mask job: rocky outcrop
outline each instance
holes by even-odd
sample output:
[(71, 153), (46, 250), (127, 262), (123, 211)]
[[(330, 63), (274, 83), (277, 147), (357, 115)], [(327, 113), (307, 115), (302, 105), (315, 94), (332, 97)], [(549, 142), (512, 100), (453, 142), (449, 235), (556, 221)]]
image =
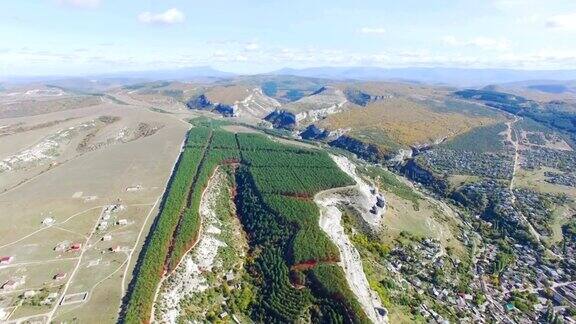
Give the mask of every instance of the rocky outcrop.
[(344, 91), (347, 100), (352, 103), (361, 106), (365, 106), (376, 101), (387, 99), (392, 97), (392, 95), (371, 95), (360, 90), (356, 89), (349, 88)]
[(237, 111), (236, 114), (244, 116), (251, 116), (255, 118), (261, 119), (270, 114), (273, 110), (281, 108), (281, 104), (276, 100), (264, 94), (260, 88), (254, 88), (247, 93), (249, 93), (243, 100), (234, 102), (235, 103), (231, 106)]
[(211, 110), (215, 107), (214, 106), (207, 97), (203, 94), (191, 98), (186, 104), (189, 109), (206, 110)]
[(410, 159), (405, 165), (400, 168), (401, 172), (410, 179), (423, 185), (429, 188), (442, 195), (446, 195), (449, 190), (448, 180), (440, 177), (436, 175), (431, 171), (424, 168), (417, 163), (414, 159)]
[(233, 106), (222, 104), (217, 104), (213, 110), (221, 114), (225, 117), (237, 117), (238, 115), (238, 111), (237, 106)]
[(297, 122), (303, 121), (304, 120), (308, 122), (315, 122), (322, 119), (327, 117), (329, 115), (337, 113), (341, 111), (343, 106), (345, 102), (343, 102), (326, 108), (309, 110), (310, 111), (303, 112), (296, 114), (296, 118)]
[(390, 162), (395, 163), (403, 163), (404, 161), (413, 157), (413, 150), (411, 149), (400, 149), (390, 160)]
[(350, 137), (346, 135), (342, 135), (336, 139), (329, 142), (330, 145), (336, 147), (344, 149), (349, 151), (355, 154), (361, 158), (367, 161), (372, 162), (381, 162), (388, 157), (374, 144), (368, 144), (354, 138)]
[(300, 133), (301, 138), (311, 140), (323, 140), (327, 139), (330, 134), (330, 132), (324, 129), (318, 128), (316, 125), (312, 124), (307, 127), (304, 131)]
[(198, 110), (210, 111), (219, 113), (225, 117), (234, 117), (238, 116), (238, 110), (237, 106), (232, 106), (224, 104), (218, 103), (212, 103), (203, 93), (190, 99), (186, 104), (189, 109)]
[(297, 120), (296, 116), (292, 113), (287, 111), (277, 109), (267, 115), (264, 119), (272, 124), (274, 128), (280, 128), (289, 130), (293, 130), (297, 125)]

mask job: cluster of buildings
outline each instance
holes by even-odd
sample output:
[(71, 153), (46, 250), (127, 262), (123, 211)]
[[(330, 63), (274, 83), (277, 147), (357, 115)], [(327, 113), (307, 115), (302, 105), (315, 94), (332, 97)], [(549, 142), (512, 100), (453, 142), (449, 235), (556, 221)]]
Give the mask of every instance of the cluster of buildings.
[(500, 273), (490, 273), (493, 264), (498, 260), (499, 246), (488, 244), (479, 251), (478, 263), (476, 264), (475, 275), (476, 280), (481, 280), (482, 290), (487, 297), (488, 309), (495, 320), (499, 321), (512, 320), (516, 322), (533, 322), (541, 320), (552, 310), (556, 316), (561, 318), (565, 317), (565, 322), (570, 323), (571, 312), (576, 310), (576, 297), (575, 293), (576, 285), (576, 268), (572, 265), (562, 262), (554, 263), (543, 258), (543, 253), (535, 250), (526, 245), (514, 244), (512, 248), (514, 252), (514, 260)]
[(467, 184), (461, 187), (457, 191), (458, 195), (453, 195), (455, 199), (459, 201), (463, 205), (472, 210), (476, 210), (480, 215), (487, 207), (494, 206), (494, 210), (498, 212), (503, 220), (509, 223), (516, 224), (521, 221), (520, 212), (516, 209), (515, 202), (516, 198), (505, 183), (492, 179), (483, 179), (485, 180)]
[(553, 210), (556, 205), (562, 205), (568, 202), (568, 198), (564, 195), (545, 193), (540, 193), (533, 190), (525, 189), (514, 189), (514, 194), (516, 197), (516, 206), (530, 222), (539, 233), (547, 236), (551, 235), (551, 224), (553, 221)]
[(442, 174), (464, 174), (499, 179), (511, 179), (513, 172), (514, 165), (512, 155), (505, 153), (481, 153), (466, 151), (455, 150), (436, 148), (438, 149), (428, 150), (421, 155), (425, 166)]
[(394, 290), (393, 294), (403, 290), (421, 301), (416, 311), (429, 322), (449, 323), (449, 316), (445, 313), (447, 311), (453, 314), (463, 313), (472, 318), (471, 308), (474, 302), (474, 297), (471, 291), (461, 291), (458, 286), (459, 276), (458, 269), (462, 263), (457, 257), (448, 255), (438, 241), (433, 239), (421, 239), (398, 245), (393, 249), (387, 259), (387, 268), (396, 285), (403, 288)]
[(566, 172), (572, 172), (576, 163), (576, 151), (557, 150), (549, 148), (539, 147), (532, 147), (529, 149), (522, 150), (521, 166), (526, 169), (532, 170), (537, 169), (543, 166), (557, 169)]
[(128, 225), (128, 220), (124, 219), (119, 219), (114, 223), (111, 218), (113, 214), (120, 211), (125, 209), (125, 206), (120, 204), (112, 204), (114, 205), (109, 205), (104, 208), (101, 218), (97, 226), (97, 231), (106, 231), (110, 225), (114, 224), (122, 226)]
[(59, 252), (77, 252), (81, 251), (82, 247), (82, 243), (78, 242), (73, 242), (65, 240), (58, 243), (53, 249), (54, 251)]
[[(503, 251), (499, 246), (487, 241), (477, 247), (470, 269), (456, 257), (450, 253), (446, 253), (438, 241), (429, 239), (420, 239), (397, 245), (386, 258), (386, 266), (397, 287), (393, 289), (393, 294), (404, 291), (420, 301), (417, 312), (429, 322), (446, 323), (454, 320), (455, 313), (459, 320), (473, 322), (533, 322), (540, 321), (551, 312), (557, 317), (568, 323), (572, 323), (576, 305), (576, 261), (572, 258), (574, 250), (566, 251), (563, 261), (545, 259), (542, 251), (537, 251), (531, 245), (512, 244), (507, 252), (514, 256), (501, 272), (495, 270)], [(390, 296), (396, 299), (400, 296)]]

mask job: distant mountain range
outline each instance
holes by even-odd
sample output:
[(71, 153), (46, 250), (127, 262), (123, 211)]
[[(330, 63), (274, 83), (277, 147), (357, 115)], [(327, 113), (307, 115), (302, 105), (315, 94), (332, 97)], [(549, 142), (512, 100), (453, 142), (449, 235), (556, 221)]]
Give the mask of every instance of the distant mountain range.
[(48, 76), (14, 77), (0, 77), (0, 82), (15, 84), (38, 83), (50, 83), (59, 85), (60, 83), (81, 82), (127, 84), (141, 82), (166, 80), (175, 81), (186, 81), (190, 80), (201, 81), (207, 81), (217, 79), (222, 79), (234, 77), (234, 73), (220, 71), (208, 66), (201, 66), (197, 67), (193, 67), (169, 69), (141, 71), (130, 71), (78, 76), (64, 76), (66, 75)]
[(364, 67), (314, 67), (316, 68), (295, 69), (287, 68), (271, 72), (276, 75), (285, 75), (343, 80), (382, 81), (386, 80), (418, 82), (432, 84), (442, 84), (461, 87), (477, 87), (497, 83), (505, 83), (532, 80), (558, 80), (563, 81), (576, 80), (576, 70), (524, 70), (502, 69), (476, 69), (454, 68), (394, 68)]
[[(314, 67), (301, 69), (286, 68), (263, 74), (261, 76), (286, 76), (329, 79), (334, 80), (383, 81), (399, 81), (465, 87), (482, 87), (487, 85), (529, 81), (534, 80), (551, 80), (563, 82), (576, 80), (576, 70), (524, 70), (502, 69), (431, 68), (391, 68), (369, 67)], [(54, 83), (73, 80), (105, 83), (126, 84), (141, 82), (166, 80), (167, 81), (210, 81), (234, 78), (237, 74), (221, 71), (208, 66), (142, 71), (131, 71), (82, 76), (49, 76), (27, 77), (8, 77), (0, 78), (0, 82), (16, 84), (49, 82)]]

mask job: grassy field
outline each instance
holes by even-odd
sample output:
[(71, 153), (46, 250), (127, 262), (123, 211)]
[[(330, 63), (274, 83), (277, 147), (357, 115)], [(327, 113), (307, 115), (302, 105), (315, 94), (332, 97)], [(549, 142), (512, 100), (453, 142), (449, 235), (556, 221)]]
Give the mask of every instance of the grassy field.
[(553, 213), (553, 220), (551, 226), (552, 234), (548, 241), (552, 244), (556, 244), (562, 241), (564, 238), (562, 231), (562, 226), (568, 223), (568, 221), (575, 216), (573, 216), (576, 211), (576, 203), (573, 202), (568, 205), (557, 207)]
[(244, 100), (249, 94), (251, 89), (249, 87), (241, 85), (232, 85), (230, 86), (216, 86), (209, 89), (205, 94), (210, 101), (214, 103), (220, 103), (230, 105), (234, 104), (235, 102)]
[(546, 193), (563, 193), (570, 197), (576, 198), (576, 188), (550, 183), (545, 181), (546, 177), (544, 174), (546, 172), (560, 172), (559, 170), (547, 167), (543, 167), (537, 170), (531, 170), (519, 169), (516, 178), (515, 183), (518, 187), (522, 187), (531, 189), (539, 192)]
[(359, 170), (368, 177), (376, 181), (380, 189), (390, 192), (404, 199), (412, 202), (417, 209), (419, 202), (422, 198), (413, 188), (400, 179), (401, 178), (385, 168), (376, 166), (364, 166)]
[[(88, 133), (82, 133), (71, 141), (61, 143), (59, 155), (47, 163), (32, 165), (27, 169), (4, 172), (0, 177), (0, 219), (5, 225), (0, 228), (0, 255), (15, 256), (12, 264), (0, 267), (0, 283), (26, 275), (24, 284), (16, 289), (19, 293), (3, 295), (5, 304), (18, 305), (18, 296), (24, 290), (39, 290), (46, 288), (58, 293), (57, 299), (47, 306), (22, 305), (11, 315), (10, 320), (36, 315), (45, 321), (47, 317), (55, 321), (79, 321), (114, 322), (118, 315), (119, 306), (142, 242), (153, 217), (149, 217), (157, 207), (156, 203), (163, 190), (180, 147), (187, 125), (167, 114), (156, 113), (137, 105), (119, 105), (100, 101), (96, 105), (86, 106), (80, 105), (48, 113), (41, 107), (21, 117), (0, 119), (0, 125), (11, 125), (21, 123), (25, 125), (49, 125), (2, 137), (0, 144), (0, 160), (36, 145), (47, 137), (64, 129), (97, 119), (101, 116), (115, 116), (119, 118), (115, 123), (103, 125), (93, 138), (99, 142), (114, 138), (124, 129), (131, 131), (140, 123), (159, 123), (164, 126), (152, 135), (126, 142), (116, 142), (82, 153), (76, 150), (77, 145)], [(119, 204), (124, 206), (122, 210), (112, 213), (106, 230), (93, 230), (101, 218), (104, 205)], [(57, 306), (63, 295), (88, 291), (88, 300), (76, 304)], [(65, 242), (83, 244), (80, 252), (53, 251), (55, 246)], [(61, 271), (67, 274), (65, 278), (55, 282), (53, 276)], [(42, 225), (44, 218), (54, 218), (53, 226)], [(120, 219), (126, 219), (129, 223), (123, 226), (114, 224)], [(111, 241), (100, 241), (105, 234), (111, 234)], [(119, 245), (121, 252), (110, 252), (110, 248)]]
[(400, 233), (404, 231), (420, 237), (428, 237), (437, 239), (446, 246), (450, 246), (454, 248), (458, 251), (462, 251), (462, 246), (455, 236), (456, 228), (459, 224), (459, 220), (454, 218), (449, 214), (443, 211), (437, 203), (433, 200), (426, 199), (425, 196), (391, 172), (380, 167), (370, 166), (359, 168), (361, 174), (376, 183), (385, 196), (388, 208), (383, 218), (384, 230), (381, 239), (386, 242), (394, 240)]
[(476, 182), (480, 180), (481, 178), (477, 176), (467, 175), (461, 175), (455, 174), (457, 175), (451, 175), (448, 177), (448, 181), (451, 189), (456, 189), (462, 186), (463, 185)]
[(12, 118), (46, 114), (75, 109), (79, 109), (98, 105), (102, 103), (102, 99), (98, 96), (70, 96), (61, 99), (45, 98), (42, 100), (23, 100), (19, 102), (2, 104), (0, 103), (0, 118)]

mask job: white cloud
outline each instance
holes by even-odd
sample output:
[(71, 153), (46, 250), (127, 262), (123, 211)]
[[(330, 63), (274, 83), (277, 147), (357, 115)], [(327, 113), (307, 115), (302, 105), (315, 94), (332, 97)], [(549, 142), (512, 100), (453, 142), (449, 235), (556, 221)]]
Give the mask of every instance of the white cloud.
[(143, 12), (138, 15), (138, 20), (143, 23), (147, 24), (170, 25), (184, 22), (186, 17), (181, 11), (175, 8), (172, 8), (165, 11), (166, 12), (159, 13)]
[(510, 49), (510, 44), (508, 40), (504, 38), (477, 37), (469, 40), (460, 40), (453, 36), (446, 36), (441, 39), (446, 44), (451, 46), (464, 47), (475, 47), (480, 48), (486, 50), (493, 50), (502, 51)]
[(360, 32), (364, 34), (375, 34), (380, 35), (386, 33), (386, 32), (385, 28), (379, 27), (364, 27), (360, 29)]
[(576, 30), (576, 12), (571, 13), (553, 16), (546, 21), (546, 27), (554, 29), (567, 30)]
[(258, 43), (254, 42), (246, 44), (245, 49), (248, 51), (252, 51), (256, 50), (260, 48), (260, 45)]
[(58, 5), (71, 7), (75, 8), (86, 9), (93, 9), (99, 7), (101, 3), (101, 0), (55, 0)]

